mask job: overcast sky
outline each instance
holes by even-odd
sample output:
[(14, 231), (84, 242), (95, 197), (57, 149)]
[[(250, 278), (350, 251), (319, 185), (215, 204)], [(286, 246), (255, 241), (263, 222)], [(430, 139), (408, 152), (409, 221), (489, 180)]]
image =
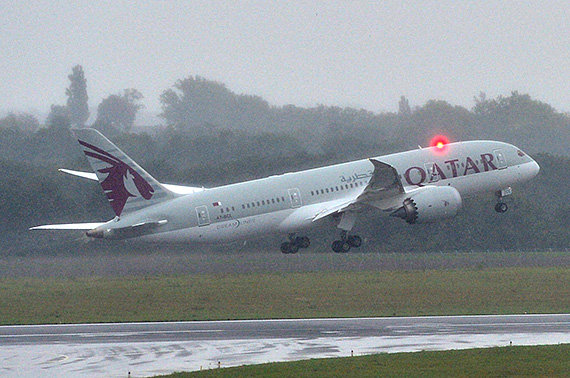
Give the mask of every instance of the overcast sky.
[(408, 97), (412, 106), (423, 105), (428, 99), (438, 99), (471, 108), (474, 96), (483, 90), (488, 96), (507, 95), (514, 89), (552, 105), (559, 111), (570, 112), (570, 2), (556, 1), (290, 1), (87, 1), (0, 0), (0, 111), (28, 111), (33, 109), (47, 113), (52, 104), (66, 104), (65, 88), (70, 84), (67, 78), (73, 65), (82, 64), (88, 81), (89, 105), (94, 109), (103, 98), (132, 87), (142, 92), (147, 112), (160, 112), (159, 95), (179, 79), (195, 75), (222, 82), (233, 92), (258, 95), (275, 105), (292, 104), (305, 107), (320, 104), (364, 108), (375, 112), (396, 111), (400, 95)]

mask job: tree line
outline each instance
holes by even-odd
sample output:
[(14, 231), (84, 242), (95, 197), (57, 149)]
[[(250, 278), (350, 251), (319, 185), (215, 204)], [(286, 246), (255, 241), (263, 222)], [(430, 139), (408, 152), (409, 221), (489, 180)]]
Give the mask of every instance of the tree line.
[[(321, 105), (314, 107), (272, 106), (260, 97), (234, 93), (221, 83), (198, 77), (190, 77), (178, 81), (161, 95), (163, 124), (142, 128), (134, 124), (142, 95), (134, 89), (110, 96), (99, 104), (96, 121), (92, 125), (110, 136), (115, 143), (161, 181), (209, 187), (371, 156), (376, 156), (426, 145), (433, 134), (446, 134), (452, 141), (475, 139), (496, 139), (515, 144), (535, 156), (541, 165), (540, 176), (515, 192), (509, 212), (500, 216), (493, 211), (493, 195), (465, 201), (465, 211), (452, 221), (426, 225), (410, 225), (374, 214), (362, 216), (357, 223), (361, 234), (372, 241), (364, 251), (396, 252), (401, 251), (480, 250), (543, 248), (567, 248), (570, 239), (565, 220), (570, 211), (570, 184), (566, 172), (569, 162), (566, 146), (570, 145), (570, 116), (557, 111), (549, 105), (518, 92), (490, 99), (482, 93), (475, 98), (473, 109), (468, 109), (438, 100), (429, 101), (421, 106), (411, 106), (408, 98), (401, 96), (397, 112), (376, 113), (364, 110)], [(52, 234), (30, 233), (26, 228), (42, 223), (74, 222), (108, 220), (112, 215), (100, 188), (92, 183), (58, 173), (60, 167), (90, 170), (69, 128), (84, 126), (89, 114), (85, 112), (86, 86), (73, 84), (73, 80), (86, 84), (85, 74), (74, 66), (67, 91), (69, 100), (65, 106), (54, 105), (44, 125), (27, 113), (11, 113), (0, 120), (0, 207), (4, 216), (0, 222), (0, 246), (9, 254), (35, 249), (38, 240), (48, 240), (40, 245), (75, 246), (76, 242)], [(336, 230), (330, 227), (320, 230), (325, 236), (314, 239), (332, 240)], [(268, 245), (274, 246), (274, 238), (266, 238)]]

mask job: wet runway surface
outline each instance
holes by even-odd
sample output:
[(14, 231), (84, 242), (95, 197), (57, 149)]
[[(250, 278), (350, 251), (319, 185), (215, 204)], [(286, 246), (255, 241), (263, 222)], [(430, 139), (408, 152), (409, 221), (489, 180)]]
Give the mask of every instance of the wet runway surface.
[(0, 377), (127, 377), (129, 371), (132, 377), (143, 377), (180, 371), (207, 369), (257, 363), (327, 357), (336, 357), (387, 352), (456, 349), (497, 346), (570, 343), (570, 314), (552, 315), (474, 316), (440, 317), (283, 320), (149, 323), (20, 326), (0, 326)]

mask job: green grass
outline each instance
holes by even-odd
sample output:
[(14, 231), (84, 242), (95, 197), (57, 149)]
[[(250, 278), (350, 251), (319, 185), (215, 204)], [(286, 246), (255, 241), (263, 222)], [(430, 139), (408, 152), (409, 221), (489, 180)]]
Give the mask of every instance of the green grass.
[(357, 272), (258, 273), (254, 274), (203, 274), (168, 277), (128, 277), (34, 278), (0, 279), (0, 324), (25, 324), (194, 320), (326, 317), (406, 316), (429, 315), (537, 313), (566, 313), (570, 307), (570, 268), (492, 268), (476, 270), (436, 270), (414, 271)]
[(339, 377), (364, 378), (401, 378), (405, 377), (422, 378), (459, 378), (463, 377), (492, 378), (517, 377), (539, 378), (543, 377), (554, 378), (570, 376), (570, 345), (555, 345), (557, 346), (509, 347), (448, 351), (387, 354), (329, 359), (319, 359), (282, 363), (273, 363), (203, 371), (199, 372), (180, 373), (164, 376), (171, 378), (235, 378), (240, 377), (257, 378), (287, 377), (306, 378), (335, 378)]

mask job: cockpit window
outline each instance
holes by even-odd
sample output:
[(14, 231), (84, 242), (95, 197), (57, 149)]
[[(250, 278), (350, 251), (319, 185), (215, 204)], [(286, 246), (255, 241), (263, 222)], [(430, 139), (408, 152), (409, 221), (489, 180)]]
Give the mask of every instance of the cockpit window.
[(519, 150), (517, 150), (517, 154), (521, 157), (527, 156), (526, 155), (523, 151)]

